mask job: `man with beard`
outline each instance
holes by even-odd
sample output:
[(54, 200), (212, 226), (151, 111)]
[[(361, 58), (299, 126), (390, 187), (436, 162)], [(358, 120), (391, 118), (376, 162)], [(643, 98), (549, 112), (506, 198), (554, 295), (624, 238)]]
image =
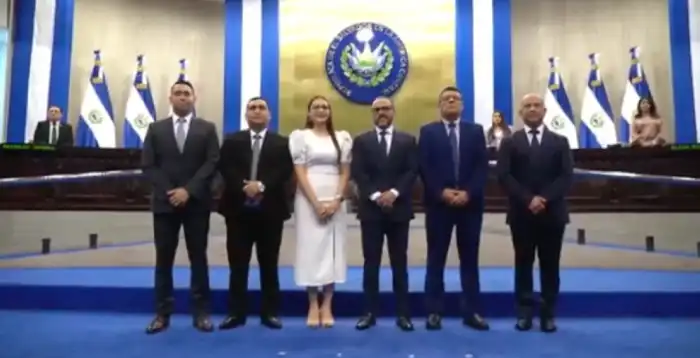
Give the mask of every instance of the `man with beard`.
[(375, 325), (378, 306), (380, 268), (384, 238), (386, 238), (393, 278), (393, 288), (397, 301), (397, 317), (396, 324), (401, 330), (410, 331), (414, 330), (409, 311), (407, 257), (409, 230), (409, 224), (414, 216), (412, 208), (412, 188), (418, 173), (417, 146), (415, 137), (407, 133), (396, 131), (393, 125), (395, 111), (392, 102), (388, 97), (379, 97), (371, 104), (375, 128), (358, 136), (354, 141), (352, 152), (351, 175), (357, 186), (359, 194), (358, 203), (358, 218), (361, 222), (362, 246), (364, 257), (363, 288), (365, 297), (366, 312), (356, 325), (357, 330), (365, 330)]
[(506, 220), (510, 227), (515, 255), (515, 293), (518, 307), (517, 330), (524, 331), (531, 329), (534, 302), (533, 287), (533, 267), (536, 254), (539, 259), (542, 305), (540, 313), (540, 329), (545, 332), (554, 332), (557, 328), (554, 321), (555, 307), (559, 291), (559, 264), (565, 227), (569, 220), (569, 214), (565, 197), (572, 183), (573, 171), (573, 161), (568, 140), (564, 137), (548, 130), (542, 122), (546, 112), (543, 98), (536, 94), (529, 94), (522, 98), (520, 113), (526, 127), (515, 132), (511, 137), (504, 139), (499, 150), (497, 169), (499, 180), (508, 196), (509, 204)]
[(172, 85), (169, 98), (173, 109), (173, 116), (149, 124), (142, 152), (142, 165), (145, 176), (152, 183), (151, 208), (153, 215), (154, 237), (156, 250), (155, 281), (156, 316), (146, 329), (147, 334), (159, 333), (169, 327), (174, 302), (172, 270), (179, 240), (179, 231), (183, 228), (191, 269), (191, 298), (193, 306), (193, 326), (201, 332), (210, 332), (214, 329), (209, 317), (209, 300), (210, 292), (208, 270), (207, 249), (212, 198), (211, 186), (219, 157), (219, 144), (216, 127), (211, 123), (192, 114), (196, 97), (193, 85), (186, 81), (179, 81)]

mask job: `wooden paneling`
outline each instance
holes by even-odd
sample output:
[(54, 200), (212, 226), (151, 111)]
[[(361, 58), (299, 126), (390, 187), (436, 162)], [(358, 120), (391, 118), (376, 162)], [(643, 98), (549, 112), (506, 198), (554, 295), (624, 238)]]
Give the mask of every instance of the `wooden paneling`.
[[(92, 180), (88, 182), (37, 184), (25, 186), (0, 187), (0, 210), (94, 210), (139, 211), (148, 210), (149, 184), (141, 177)], [(628, 211), (700, 211), (700, 187), (679, 186), (662, 183), (645, 183), (619, 179), (604, 179), (584, 177), (578, 177), (573, 189), (568, 197), (572, 210), (580, 212), (601, 211), (621, 212)], [(0, 177), (19, 177), (100, 171), (134, 169), (139, 167), (140, 152), (136, 150), (99, 150), (75, 148), (52, 151), (12, 150), (0, 150)], [(681, 151), (668, 148), (646, 149), (581, 150), (573, 152), (577, 168), (663, 175), (680, 175), (700, 178), (700, 151)], [(492, 176), (487, 187), (487, 211), (498, 212), (505, 210), (506, 198)], [(419, 183), (413, 192), (416, 208), (420, 211), (422, 190)]]

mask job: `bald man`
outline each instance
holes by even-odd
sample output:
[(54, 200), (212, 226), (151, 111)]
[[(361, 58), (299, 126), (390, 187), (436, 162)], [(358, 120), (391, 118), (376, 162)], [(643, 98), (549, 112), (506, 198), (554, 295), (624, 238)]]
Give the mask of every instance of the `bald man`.
[(379, 307), (379, 284), (380, 268), (384, 239), (386, 238), (393, 279), (393, 289), (397, 302), (397, 315), (396, 324), (402, 331), (412, 331), (414, 327), (410, 319), (407, 260), (409, 225), (414, 216), (412, 205), (412, 189), (418, 174), (417, 144), (415, 137), (407, 133), (395, 130), (393, 123), (395, 112), (393, 102), (388, 97), (379, 97), (371, 104), (374, 128), (356, 137), (353, 143), (352, 177), (359, 190), (358, 209), (358, 218), (361, 224), (362, 244), (364, 259), (363, 288), (365, 299), (365, 313), (358, 321), (356, 329), (365, 330), (375, 325)]
[(559, 268), (564, 230), (569, 221), (569, 214), (566, 201), (566, 195), (571, 187), (573, 172), (573, 160), (569, 144), (566, 138), (548, 130), (543, 123), (546, 110), (542, 96), (535, 94), (528, 94), (522, 98), (519, 113), (525, 124), (524, 128), (517, 131), (510, 137), (503, 140), (499, 149), (497, 170), (499, 181), (508, 195), (509, 205), (506, 221), (510, 228), (515, 255), (515, 292), (518, 309), (516, 329), (520, 331), (531, 330), (535, 299), (533, 292), (533, 267), (536, 254), (539, 260), (541, 287), (540, 329), (544, 332), (555, 332), (557, 328), (554, 320), (556, 303), (559, 292)]

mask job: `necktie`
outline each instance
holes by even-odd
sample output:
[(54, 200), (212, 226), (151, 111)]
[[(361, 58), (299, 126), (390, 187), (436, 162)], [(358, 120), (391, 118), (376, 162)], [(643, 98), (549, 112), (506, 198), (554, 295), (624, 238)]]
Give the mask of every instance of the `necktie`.
[(184, 147), (186, 139), (185, 124), (186, 122), (184, 118), (178, 118), (177, 120), (176, 135), (176, 140), (178, 148), (181, 153), (184, 151)]
[(261, 137), (258, 133), (253, 136), (252, 151), (252, 156), (250, 172), (250, 180), (253, 181), (257, 180), (258, 168), (259, 161), (260, 157), (261, 145)]
[(57, 125), (53, 124), (51, 124), (50, 139), (50, 143), (48, 144), (54, 145), (57, 143), (58, 131)]
[(453, 164), (454, 168), (455, 180), (459, 180), (460, 157), (459, 148), (459, 144), (457, 136), (456, 126), (455, 123), (449, 123), (448, 126), (449, 130), (448, 132), (449, 140), (452, 152), (452, 156)]
[(380, 141), (379, 139), (380, 148), (382, 152), (385, 156), (388, 155), (388, 145), (386, 137), (387, 133), (388, 134), (386, 130), (381, 130), (379, 134), (380, 134)]
[(534, 129), (533, 129), (529, 131), (529, 132), (531, 136), (531, 140), (530, 144), (531, 148), (536, 149), (540, 147), (540, 140), (538, 139), (539, 131), (540, 130)]

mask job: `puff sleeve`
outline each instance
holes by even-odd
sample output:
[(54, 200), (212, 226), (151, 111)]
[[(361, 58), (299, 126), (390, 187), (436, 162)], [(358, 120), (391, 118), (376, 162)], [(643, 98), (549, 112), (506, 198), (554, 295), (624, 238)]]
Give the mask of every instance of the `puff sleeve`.
[(307, 163), (307, 149), (303, 132), (299, 130), (295, 130), (290, 134), (289, 141), (289, 148), (292, 159), (295, 165), (302, 165)]
[(350, 163), (352, 158), (352, 138), (350, 134), (346, 131), (340, 131), (338, 134), (338, 138), (339, 144), (341, 151), (341, 163), (346, 164)]

